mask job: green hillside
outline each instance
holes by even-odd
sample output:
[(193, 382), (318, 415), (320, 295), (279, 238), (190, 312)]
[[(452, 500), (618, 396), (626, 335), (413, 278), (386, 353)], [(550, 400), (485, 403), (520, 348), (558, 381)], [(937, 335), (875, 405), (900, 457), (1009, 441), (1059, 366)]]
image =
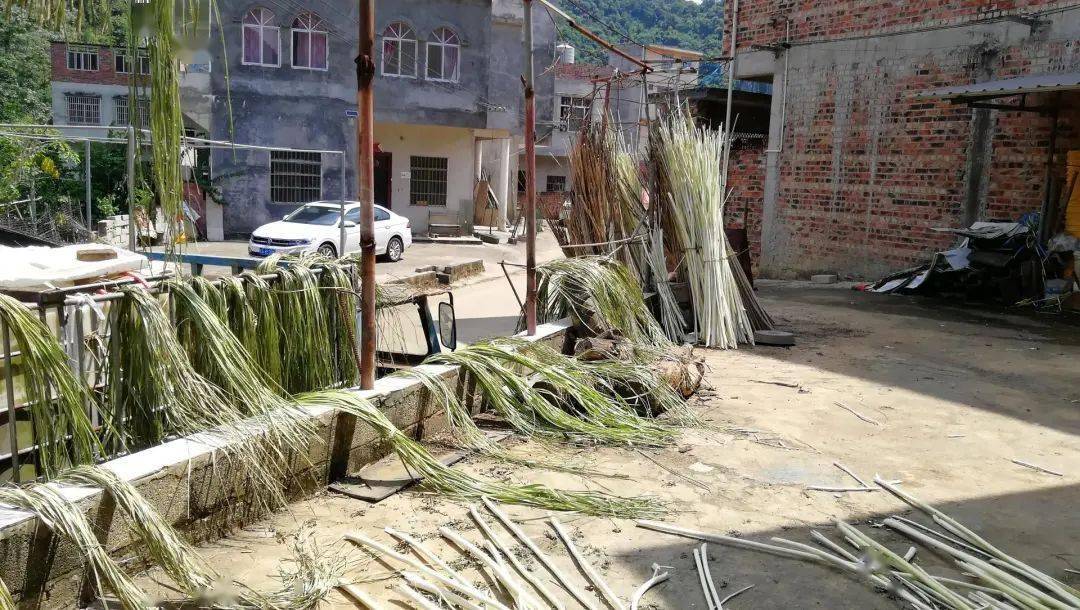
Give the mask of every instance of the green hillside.
[[(702, 51), (713, 56), (720, 54), (723, 31), (723, 3), (718, 0), (704, 0), (699, 4), (689, 0), (558, 0), (559, 6), (580, 19), (581, 24), (599, 33), (607, 40), (618, 43), (630, 42), (619, 33), (627, 35), (638, 43), (661, 44)], [(606, 64), (606, 53), (597, 45), (560, 23), (561, 38), (578, 48), (578, 62)]]

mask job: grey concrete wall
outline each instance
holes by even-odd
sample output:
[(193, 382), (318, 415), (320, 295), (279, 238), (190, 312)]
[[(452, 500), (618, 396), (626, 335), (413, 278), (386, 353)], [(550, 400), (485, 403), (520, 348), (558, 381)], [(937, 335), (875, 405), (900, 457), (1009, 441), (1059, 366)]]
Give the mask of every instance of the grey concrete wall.
[[(471, 129), (493, 129), (521, 133), (523, 97), (519, 79), (522, 70), (521, 0), (379, 0), (376, 4), (376, 50), (379, 67), (375, 82), (376, 123), (384, 124), (433, 125)], [(293, 148), (346, 150), (345, 197), (356, 198), (356, 119), (347, 115), (355, 108), (356, 83), (354, 58), (357, 52), (357, 4), (343, 0), (315, 0), (303, 6), (321, 16), (330, 29), (328, 70), (318, 71), (291, 68), (291, 24), (299, 10), (275, 3), (267, 6), (275, 12), (275, 24), (281, 28), (280, 67), (242, 65), (242, 18), (257, 2), (225, 3), (221, 7), (226, 49), (215, 33), (209, 53), (214, 59), (210, 88), (214, 103), (208, 120), (213, 137), (248, 144)], [(225, 234), (244, 233), (293, 209), (294, 205), (274, 205), (269, 198), (269, 153), (218, 151), (213, 155), (213, 174), (224, 204)], [(393, 21), (402, 21), (412, 26), (418, 37), (418, 78), (398, 78), (381, 75), (382, 31)], [(452, 27), (462, 40), (459, 83), (434, 82), (424, 78), (426, 63), (424, 43), (433, 29), (442, 26)], [(537, 11), (537, 64), (542, 71), (554, 55), (555, 33), (551, 19)], [(323, 198), (336, 199), (343, 187), (337, 159), (324, 159)], [(540, 78), (539, 121), (551, 122), (552, 75)]]
[[(265, 515), (252, 501), (242, 472), (234, 467), (221, 449), (216, 450), (196, 435), (120, 458), (104, 465), (123, 479), (132, 483), (159, 513), (190, 540), (198, 542), (222, 538), (234, 527), (257, 520)], [(81, 553), (68, 541), (54, 538), (35, 516), (19, 511), (0, 509), (0, 576), (18, 600), (28, 591), (37, 591), (44, 610), (75, 608), (85, 574)], [(347, 457), (349, 471), (355, 471), (389, 454), (391, 449), (367, 426), (359, 422), (350, 430), (348, 417), (326, 408), (309, 408), (308, 413), (317, 429), (317, 441), (310, 446), (307, 456), (297, 456), (289, 468), (291, 474), (283, 484), (289, 497), (297, 500), (325, 487), (332, 457), (337, 450), (339, 458)], [(447, 431), (445, 414), (418, 382), (395, 378), (380, 379), (372, 391), (358, 392), (379, 407), (398, 428), (415, 438), (424, 438)], [(83, 506), (88, 517), (102, 531), (102, 543), (111, 555), (133, 573), (144, 567), (143, 547), (122, 515), (111, 515), (99, 489), (63, 487), (62, 494)], [(560, 349), (569, 322), (541, 325), (535, 339)], [(471, 392), (458, 367), (429, 367), (430, 372), (440, 375), (467, 397)], [(469, 397), (466, 404), (477, 407)]]

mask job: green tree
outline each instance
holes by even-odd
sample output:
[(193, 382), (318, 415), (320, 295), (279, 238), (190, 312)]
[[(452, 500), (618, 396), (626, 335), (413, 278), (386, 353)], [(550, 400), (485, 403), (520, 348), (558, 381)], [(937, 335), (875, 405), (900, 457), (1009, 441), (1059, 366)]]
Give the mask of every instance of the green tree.
[[(561, 5), (568, 12), (576, 16), (582, 24), (613, 43), (622, 44), (632, 42), (667, 45), (698, 51), (714, 56), (721, 54), (724, 18), (722, 1), (716, 0), (702, 0), (701, 4), (688, 0), (568, 0)], [(601, 47), (565, 25), (560, 23), (560, 37), (578, 49), (579, 61), (584, 63), (607, 64), (607, 52)]]

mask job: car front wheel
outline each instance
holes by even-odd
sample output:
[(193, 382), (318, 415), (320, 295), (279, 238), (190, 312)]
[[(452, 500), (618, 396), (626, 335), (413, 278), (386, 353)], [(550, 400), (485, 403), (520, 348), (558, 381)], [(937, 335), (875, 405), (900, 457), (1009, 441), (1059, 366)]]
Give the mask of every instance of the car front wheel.
[(402, 240), (398, 237), (395, 236), (388, 242), (386, 254), (387, 258), (390, 262), (396, 262), (400, 260), (402, 256), (404, 248)]
[(337, 259), (337, 254), (336, 249), (333, 244), (327, 243), (323, 243), (317, 250), (318, 254), (325, 257), (333, 259)]

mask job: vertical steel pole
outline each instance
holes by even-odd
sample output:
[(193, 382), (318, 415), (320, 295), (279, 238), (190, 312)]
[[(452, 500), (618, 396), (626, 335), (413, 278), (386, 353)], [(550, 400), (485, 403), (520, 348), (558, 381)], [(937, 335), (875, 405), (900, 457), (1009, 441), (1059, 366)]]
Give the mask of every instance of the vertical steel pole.
[(88, 229), (92, 229), (92, 196), (91, 173), (91, 143), (88, 138), (85, 143), (84, 159), (85, 181), (86, 220)]
[(10, 330), (8, 324), (4, 324), (2, 334), (3, 340), (5, 375), (5, 389), (7, 401), (7, 411), (9, 442), (9, 447), (11, 455), (12, 479), (15, 483), (21, 482), (19, 455), (17, 421), (17, 409), (13, 379), (14, 375)]
[(732, 113), (734, 82), (736, 74), (737, 62), (736, 58), (739, 0), (734, 0), (732, 9), (731, 30), (730, 38), (731, 42), (730, 57), (728, 64), (727, 95), (724, 127), (727, 141), (724, 148), (722, 175), (724, 188), (727, 188), (732, 129), (731, 121)]
[(340, 156), (340, 195), (339, 204), (340, 210), (339, 223), (340, 227), (339, 232), (339, 245), (338, 254), (341, 258), (346, 255), (347, 237), (347, 232), (345, 224), (345, 202), (346, 198), (345, 189), (345, 151), (343, 150)]
[(527, 335), (532, 336), (536, 335), (537, 317), (537, 295), (535, 249), (536, 235), (536, 163), (535, 130), (536, 115), (535, 100), (535, 77), (533, 63), (533, 47), (532, 14), (533, 0), (524, 0), (525, 80), (525, 137), (526, 175), (526, 199), (524, 209), (526, 228), (526, 297), (525, 312)]
[(135, 131), (133, 125), (127, 125), (127, 132), (128, 141), (127, 152), (127, 179), (129, 223), (128, 226), (128, 249), (135, 252), (136, 244), (135, 192), (135, 160), (136, 150)]
[(361, 389), (373, 389), (375, 378), (376, 325), (375, 320), (375, 252), (374, 221), (374, 136), (373, 132), (374, 112), (373, 79), (375, 72), (375, 55), (374, 0), (360, 0), (359, 55), (357, 59), (358, 107), (358, 173), (359, 183), (358, 198), (361, 203), (360, 235), (361, 243), (361, 381)]

